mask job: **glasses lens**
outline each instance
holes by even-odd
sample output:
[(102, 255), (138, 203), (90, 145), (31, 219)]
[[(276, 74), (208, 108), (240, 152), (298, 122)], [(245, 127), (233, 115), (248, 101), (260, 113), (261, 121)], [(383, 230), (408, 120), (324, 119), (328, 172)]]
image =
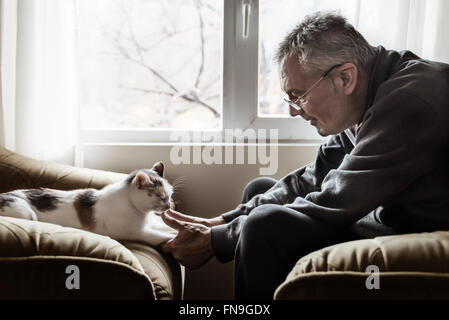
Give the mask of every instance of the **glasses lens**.
[(301, 110), (300, 106), (299, 106), (295, 103), (289, 99), (288, 95), (285, 95), (285, 97), (283, 99), (288, 105), (292, 107), (296, 110), (298, 111)]
[(288, 104), (293, 108), (298, 111), (301, 111), (302, 110), (299, 104), (291, 102)]

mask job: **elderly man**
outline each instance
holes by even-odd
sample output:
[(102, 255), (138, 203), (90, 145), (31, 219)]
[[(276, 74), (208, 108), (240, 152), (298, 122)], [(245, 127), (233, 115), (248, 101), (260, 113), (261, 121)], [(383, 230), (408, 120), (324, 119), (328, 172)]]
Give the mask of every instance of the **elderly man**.
[(316, 13), (308, 17), (291, 32), (280, 45), (277, 56), (280, 68), (280, 80), (292, 116), (301, 116), (317, 128), (320, 135), (330, 137), (329, 141), (320, 147), (315, 162), (291, 173), (279, 181), (266, 178), (259, 178), (249, 183), (244, 192), (243, 203), (233, 210), (213, 219), (204, 219), (167, 211), (163, 217), (167, 224), (179, 230), (177, 237), (163, 245), (163, 249), (171, 253), (188, 267), (199, 267), (214, 255), (222, 262), (235, 260), (235, 298), (272, 298), (275, 289), (284, 279), (299, 258), (316, 249), (345, 241), (381, 235), (449, 229), (449, 163), (447, 155), (449, 132), (449, 65), (425, 60), (408, 51), (399, 52), (387, 50), (381, 46), (374, 48), (342, 17), (334, 13)]

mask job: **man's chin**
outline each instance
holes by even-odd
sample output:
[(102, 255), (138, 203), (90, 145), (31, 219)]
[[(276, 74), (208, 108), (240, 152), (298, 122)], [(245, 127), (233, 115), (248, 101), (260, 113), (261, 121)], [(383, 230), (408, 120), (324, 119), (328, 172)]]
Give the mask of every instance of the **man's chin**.
[(325, 137), (332, 135), (337, 135), (344, 131), (345, 130), (339, 130), (335, 128), (324, 127), (320, 125), (322, 124), (320, 123), (316, 123), (313, 125), (317, 130), (317, 132), (320, 136)]
[(317, 132), (320, 136), (325, 137), (329, 136), (331, 133), (327, 130), (324, 128), (316, 126)]
[(325, 137), (329, 136), (330, 134), (326, 132), (323, 132), (321, 129), (317, 128), (317, 131), (320, 136)]

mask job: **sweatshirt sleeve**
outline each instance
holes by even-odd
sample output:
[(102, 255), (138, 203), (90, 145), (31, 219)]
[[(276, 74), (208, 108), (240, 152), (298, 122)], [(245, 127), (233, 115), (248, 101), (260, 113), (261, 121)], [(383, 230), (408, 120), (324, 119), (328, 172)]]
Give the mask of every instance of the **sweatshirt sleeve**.
[(353, 149), (353, 145), (344, 133), (339, 135), (331, 137), (327, 143), (320, 146), (315, 162), (301, 168), (291, 173), (276, 183), (273, 187), (263, 194), (253, 197), (249, 202), (240, 205), (235, 209), (221, 215), (228, 223), (218, 226), (213, 227), (211, 231), (211, 242), (214, 253), (218, 260), (222, 262), (226, 262), (234, 259), (234, 253), (241, 230), (247, 217), (251, 210), (258, 206), (268, 203), (279, 204), (284, 204), (293, 202), (298, 197), (304, 197), (309, 193), (319, 189), (322, 181), (326, 175), (330, 170), (339, 166), (345, 155)]
[(221, 215), (225, 221), (229, 222), (241, 215), (248, 215), (250, 211), (259, 206), (265, 204), (279, 204), (281, 205), (293, 202), (298, 197), (304, 197), (309, 193), (320, 189), (322, 181), (330, 170), (338, 167), (346, 154), (352, 150), (353, 146), (345, 133), (331, 137), (327, 143), (320, 146), (317, 156), (314, 162), (292, 172), (280, 180), (270, 189), (264, 193), (256, 196), (246, 203), (239, 205), (234, 209)]

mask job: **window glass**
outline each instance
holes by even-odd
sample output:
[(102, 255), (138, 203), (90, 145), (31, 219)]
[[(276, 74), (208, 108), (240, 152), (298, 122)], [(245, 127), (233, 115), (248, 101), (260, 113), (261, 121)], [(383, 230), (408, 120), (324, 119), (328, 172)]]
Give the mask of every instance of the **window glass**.
[(122, 128), (220, 129), (222, 121), (221, 113), (222, 67), (222, 0), (78, 0), (78, 48), (80, 107), (80, 120), (82, 128), (116, 129)]

